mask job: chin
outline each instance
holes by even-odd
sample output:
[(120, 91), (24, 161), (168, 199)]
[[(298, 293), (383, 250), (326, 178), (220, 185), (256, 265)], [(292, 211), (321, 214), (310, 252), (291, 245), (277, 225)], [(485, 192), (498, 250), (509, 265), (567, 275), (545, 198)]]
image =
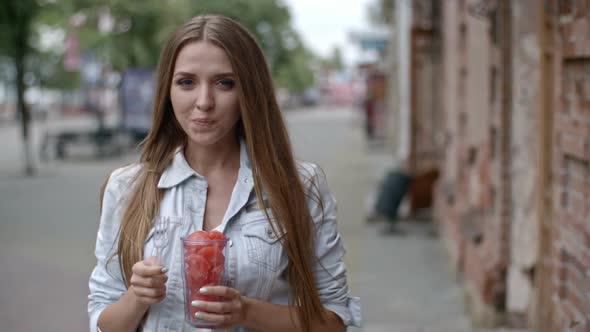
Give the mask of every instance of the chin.
[(193, 134), (189, 136), (189, 141), (190, 140), (192, 144), (199, 146), (212, 146), (217, 144), (221, 141), (223, 137), (218, 136), (220, 135), (216, 135), (213, 133), (193, 133)]
[(193, 145), (200, 146), (212, 146), (219, 142), (219, 139), (209, 138), (198, 137), (198, 138), (193, 137), (189, 137), (190, 140)]
[(197, 146), (204, 146), (202, 147), (212, 146), (225, 142), (229, 141), (229, 136), (235, 137), (235, 130), (218, 130), (200, 131), (192, 130), (188, 136), (188, 138), (191, 142), (193, 144)]

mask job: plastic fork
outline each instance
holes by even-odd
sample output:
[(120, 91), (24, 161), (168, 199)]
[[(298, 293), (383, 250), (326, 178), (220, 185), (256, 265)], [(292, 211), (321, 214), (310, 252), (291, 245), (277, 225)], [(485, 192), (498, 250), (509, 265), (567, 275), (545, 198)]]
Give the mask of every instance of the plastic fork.
[(166, 246), (168, 242), (168, 236), (167, 232), (169, 223), (169, 217), (156, 217), (154, 225), (154, 245), (156, 249), (156, 256), (159, 263), (163, 263), (162, 260), (162, 251)]

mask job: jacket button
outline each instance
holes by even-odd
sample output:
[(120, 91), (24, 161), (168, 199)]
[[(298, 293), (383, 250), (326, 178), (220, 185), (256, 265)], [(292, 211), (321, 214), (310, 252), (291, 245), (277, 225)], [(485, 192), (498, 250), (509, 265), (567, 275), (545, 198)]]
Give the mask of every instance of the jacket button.
[(267, 230), (266, 231), (269, 238), (274, 239), (276, 236), (272, 230), (273, 229), (267, 228)]
[(231, 247), (233, 246), (233, 242), (230, 238), (227, 243), (228, 246)]

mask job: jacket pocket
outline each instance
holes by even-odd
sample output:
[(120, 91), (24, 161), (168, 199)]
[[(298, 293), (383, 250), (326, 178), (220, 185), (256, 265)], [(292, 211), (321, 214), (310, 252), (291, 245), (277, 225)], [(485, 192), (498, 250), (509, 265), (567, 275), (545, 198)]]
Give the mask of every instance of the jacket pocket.
[(250, 222), (243, 227), (242, 229), (250, 262), (268, 270), (275, 272), (286, 266), (287, 260), (282, 246), (280, 241), (286, 233), (277, 234), (273, 231), (267, 220), (262, 215), (261, 219)]

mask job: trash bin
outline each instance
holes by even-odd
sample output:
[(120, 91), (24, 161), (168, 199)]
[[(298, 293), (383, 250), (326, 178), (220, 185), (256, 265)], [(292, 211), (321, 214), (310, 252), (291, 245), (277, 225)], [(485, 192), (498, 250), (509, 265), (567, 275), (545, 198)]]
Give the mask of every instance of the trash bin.
[(399, 207), (404, 197), (409, 191), (413, 178), (413, 177), (404, 171), (396, 170), (388, 172), (381, 183), (376, 203), (376, 210), (377, 214), (387, 219), (387, 221), (393, 222), (397, 217)]

